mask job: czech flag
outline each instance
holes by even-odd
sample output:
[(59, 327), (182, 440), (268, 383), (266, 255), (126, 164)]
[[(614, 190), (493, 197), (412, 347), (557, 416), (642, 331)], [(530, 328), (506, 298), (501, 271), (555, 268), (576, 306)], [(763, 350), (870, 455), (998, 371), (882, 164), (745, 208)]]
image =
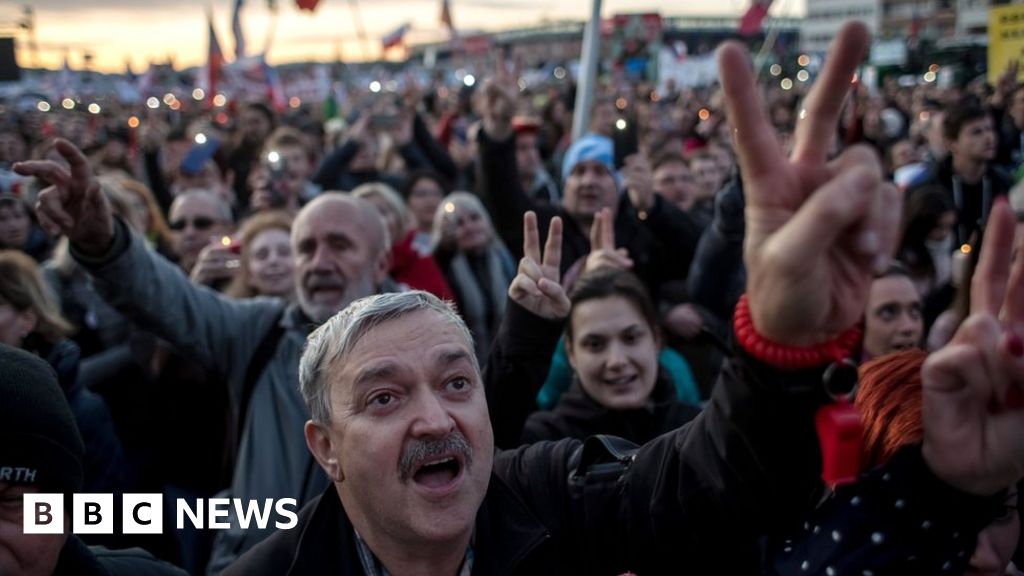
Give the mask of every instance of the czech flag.
[(386, 51), (403, 43), (404, 35), (410, 28), (409, 24), (405, 23), (382, 38), (382, 49)]

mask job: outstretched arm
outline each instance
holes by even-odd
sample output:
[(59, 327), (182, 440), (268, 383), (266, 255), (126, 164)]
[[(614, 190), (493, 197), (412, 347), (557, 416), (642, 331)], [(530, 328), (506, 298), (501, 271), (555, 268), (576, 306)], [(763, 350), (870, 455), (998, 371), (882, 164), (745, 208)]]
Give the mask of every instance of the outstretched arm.
[(73, 255), (93, 276), (106, 299), (135, 322), (193, 355), (203, 365), (227, 376), (248, 363), (248, 359), (276, 316), (279, 307), (266, 301), (232, 301), (208, 289), (196, 286), (175, 266), (147, 248), (142, 240), (134, 236), (123, 222), (114, 219), (109, 205), (84, 155), (68, 141), (57, 140), (56, 148), (70, 165), (70, 170), (53, 161), (35, 161), (16, 164), (15, 170), (22, 174), (37, 176), (51, 185), (39, 194), (37, 213), (40, 221), (51, 233), (68, 235)]
[[(853, 73), (867, 48), (868, 33), (862, 24), (848, 24), (839, 32), (822, 74), (806, 101), (793, 155), (788, 159), (781, 150), (752, 75), (746, 50), (733, 42), (719, 49), (720, 70), (746, 191), (746, 241), (743, 255), (748, 270), (747, 297), (754, 329), (760, 337), (782, 346), (807, 348), (837, 339), (860, 320), (874, 271), (887, 263), (898, 236), (900, 196), (884, 179), (878, 156), (866, 148), (851, 148), (831, 162), (826, 156)], [(670, 501), (680, 513), (640, 522), (654, 534), (704, 527), (692, 534), (693, 542), (710, 548), (721, 544), (738, 525), (751, 538), (800, 520), (808, 511), (820, 482), (820, 457), (814, 423), (815, 410), (826, 401), (821, 379), (825, 364), (796, 370), (764, 363), (742, 350), (728, 365), (703, 414), (689, 427), (640, 449), (630, 492), (650, 490), (668, 506)]]

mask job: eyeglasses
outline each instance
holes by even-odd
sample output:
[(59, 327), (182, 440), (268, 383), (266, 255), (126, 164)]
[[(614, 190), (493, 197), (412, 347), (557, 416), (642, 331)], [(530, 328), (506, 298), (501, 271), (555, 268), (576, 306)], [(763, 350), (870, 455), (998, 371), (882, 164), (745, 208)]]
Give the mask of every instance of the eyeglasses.
[(218, 223), (213, 219), (200, 216), (191, 220), (185, 219), (172, 220), (169, 224), (170, 229), (176, 231), (182, 231), (191, 223), (192, 228), (199, 231), (204, 231), (209, 229)]

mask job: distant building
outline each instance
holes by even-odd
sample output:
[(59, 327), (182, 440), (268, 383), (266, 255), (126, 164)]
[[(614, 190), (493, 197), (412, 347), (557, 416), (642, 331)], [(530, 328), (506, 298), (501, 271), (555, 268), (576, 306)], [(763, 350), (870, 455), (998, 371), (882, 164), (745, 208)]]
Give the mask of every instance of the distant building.
[[(462, 66), (487, 61), (492, 48), (513, 49), (527, 67), (535, 67), (554, 62), (564, 62), (580, 59), (584, 23), (579, 21), (560, 21), (534, 26), (487, 33), (464, 34), (461, 39), (462, 49), (457, 52), (449, 41), (425, 43), (410, 46), (409, 59), (422, 59), (430, 52), (439, 64), (449, 63), (456, 57)], [(723, 40), (735, 38), (739, 15), (724, 16), (665, 16), (662, 20), (663, 41), (667, 45), (684, 44), (688, 55), (698, 55), (710, 52)], [(777, 27), (779, 31), (777, 42), (784, 46), (795, 48), (800, 34), (800, 18), (770, 18), (765, 19), (765, 29)], [(606, 51), (611, 43), (603, 41), (602, 46)]]
[(987, 45), (988, 15), (990, 7), (1012, 3), (1010, 0), (807, 0), (807, 14), (801, 30), (801, 46), (807, 52), (820, 52), (825, 50), (841, 24), (848, 19), (862, 20), (867, 24), (874, 38), (881, 40), (925, 40), (938, 47), (961, 45)]
[[(879, 30), (882, 10), (880, 5), (887, 0), (807, 0), (807, 12), (800, 29), (800, 44), (802, 52), (813, 53), (822, 53), (826, 51), (842, 24), (849, 20), (859, 20), (865, 23), (873, 37)], [(908, 5), (913, 3), (913, 0), (908, 0)]]

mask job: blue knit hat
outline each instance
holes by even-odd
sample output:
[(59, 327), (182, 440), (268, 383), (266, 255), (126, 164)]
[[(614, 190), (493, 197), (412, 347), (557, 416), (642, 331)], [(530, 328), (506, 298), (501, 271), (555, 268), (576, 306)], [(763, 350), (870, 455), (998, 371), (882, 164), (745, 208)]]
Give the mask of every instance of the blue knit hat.
[(614, 162), (614, 144), (612, 139), (596, 134), (588, 133), (571, 144), (564, 157), (562, 169), (562, 181), (566, 181), (577, 164), (588, 161), (593, 162), (598, 162), (606, 166), (611, 174), (615, 177), (616, 173)]

